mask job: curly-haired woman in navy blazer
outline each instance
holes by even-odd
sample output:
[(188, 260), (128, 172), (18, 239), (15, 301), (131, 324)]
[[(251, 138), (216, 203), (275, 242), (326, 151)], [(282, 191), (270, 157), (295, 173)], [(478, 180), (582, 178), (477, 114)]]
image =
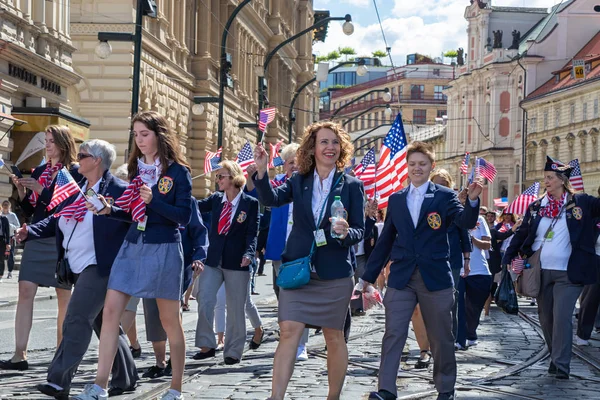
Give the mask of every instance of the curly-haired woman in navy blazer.
[[(263, 205), (277, 207), (293, 202), (293, 226), (282, 255), (282, 261), (286, 262), (308, 256), (317, 232), (323, 231), (326, 241), (325, 245), (316, 247), (312, 262), (316, 269), (307, 285), (295, 290), (280, 289), (278, 317), (280, 328), (280, 338), (274, 361), (271, 400), (283, 400), (293, 370), (297, 347), (305, 327), (322, 327), (328, 349), (328, 373), (329, 389), (328, 400), (339, 399), (347, 370), (348, 356), (343, 330), (353, 288), (353, 272), (350, 249), (362, 239), (364, 234), (364, 191), (362, 182), (343, 172), (353, 153), (349, 135), (337, 124), (332, 122), (314, 123), (306, 128), (302, 142), (297, 154), (299, 170), (281, 186), (275, 189), (270, 186), (267, 170), (268, 155), (261, 144), (257, 145), (254, 156), (257, 167), (254, 183), (260, 200)], [(348, 220), (337, 219), (332, 227), (339, 237), (331, 238), (330, 208), (335, 196), (339, 196), (348, 213)], [(325, 210), (320, 226), (316, 226), (323, 206)]]
[[(34, 299), (39, 286), (55, 287), (58, 301), (57, 334), (57, 348), (62, 339), (62, 327), (71, 294), (70, 287), (58, 285), (54, 276), (55, 268), (58, 256), (53, 239), (49, 238), (26, 244), (21, 262), (19, 277), (19, 296), (15, 320), (15, 352), (12, 358), (6, 361), (0, 361), (0, 369), (23, 370), (28, 369), (26, 350), (32, 325)], [(48, 210), (55, 187), (55, 178), (59, 170), (64, 167), (68, 169), (75, 181), (79, 181), (82, 177), (77, 171), (75, 142), (67, 126), (51, 125), (46, 128), (45, 148), (48, 163), (37, 167), (28, 178), (18, 178), (13, 175), (12, 180), (17, 189), (20, 205), (26, 217), (31, 219), (31, 223), (36, 223), (53, 214), (55, 209)]]
[[(183, 281), (184, 263), (179, 226), (188, 224), (191, 217), (191, 182), (190, 169), (180, 148), (176, 133), (170, 130), (167, 120), (161, 115), (153, 111), (142, 111), (132, 119), (135, 142), (128, 163), (128, 170), (131, 183), (123, 196), (114, 202), (122, 207), (113, 206), (105, 208), (98, 213), (118, 218), (122, 209), (133, 209), (132, 216), (134, 221), (114, 262), (111, 272), (103, 314), (103, 324), (100, 338), (98, 371), (94, 385), (86, 385), (84, 392), (74, 398), (78, 400), (89, 400), (105, 398), (111, 368), (116, 350), (120, 319), (131, 296), (156, 299), (160, 314), (160, 319), (169, 341), (172, 369), (171, 388), (163, 395), (162, 400), (182, 400), (181, 390), (185, 356), (185, 339), (180, 317), (180, 303)], [(141, 207), (145, 207), (145, 214), (136, 213)]]

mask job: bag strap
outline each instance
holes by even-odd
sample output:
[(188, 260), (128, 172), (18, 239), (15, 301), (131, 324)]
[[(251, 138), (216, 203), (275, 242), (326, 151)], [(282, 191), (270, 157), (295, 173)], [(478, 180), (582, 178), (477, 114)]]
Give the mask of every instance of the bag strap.
[[(341, 180), (341, 179), (344, 175), (343, 171), (336, 181), (332, 186), (330, 191), (321, 209), (321, 211), (317, 225), (316, 224), (317, 229), (321, 224), (324, 214), (325, 209), (333, 190), (338, 184)], [(310, 257), (314, 254), (315, 246), (315, 240), (313, 239), (309, 256)]]
[(79, 222), (80, 221), (76, 221), (75, 227), (73, 229), (71, 233), (65, 249), (65, 254), (68, 253), (68, 249), (69, 245), (74, 233)]

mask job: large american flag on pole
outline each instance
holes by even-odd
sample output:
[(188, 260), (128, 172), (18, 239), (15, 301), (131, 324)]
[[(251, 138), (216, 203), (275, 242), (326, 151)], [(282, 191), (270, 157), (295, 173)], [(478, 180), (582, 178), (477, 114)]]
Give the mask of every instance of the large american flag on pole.
[(570, 160), (569, 165), (572, 169), (572, 171), (569, 179), (572, 186), (575, 191), (584, 191), (584, 185), (581, 171), (580, 166), (578, 159), (575, 159), (571, 161)]
[(470, 153), (468, 152), (466, 152), (462, 163), (460, 167), (461, 174), (466, 175), (467, 175), (468, 167), (470, 159)]
[(258, 127), (261, 132), (265, 130), (267, 125), (273, 121), (275, 117), (277, 109), (274, 107), (270, 107), (272, 108), (263, 109), (259, 111), (259, 116)]
[(62, 169), (58, 171), (56, 178), (56, 182), (53, 194), (50, 202), (47, 207), (47, 210), (51, 210), (53, 209), (64, 201), (71, 196), (79, 192), (80, 189), (77, 183), (66, 168), (63, 167)]
[(249, 142), (246, 142), (239, 153), (235, 161), (236, 161), (241, 168), (245, 176), (247, 177), (247, 167), (253, 163), (254, 163), (253, 150)]
[(407, 168), (406, 151), (407, 141), (402, 121), (402, 116), (399, 112), (390, 130), (385, 138), (380, 151), (380, 158), (376, 173), (376, 187), (379, 198), (378, 208), (387, 208), (389, 196), (401, 188), (408, 175)]
[(208, 174), (215, 170), (219, 169), (219, 164), (221, 161), (222, 148), (219, 148), (217, 152), (216, 153), (214, 152), (206, 151), (204, 166), (204, 174)]
[(354, 168), (354, 172), (356, 177), (361, 180), (364, 184), (365, 192), (368, 198), (372, 198), (375, 193), (376, 163), (375, 162), (375, 151), (374, 146), (366, 153), (361, 162), (361, 163)]
[(274, 168), (280, 166), (284, 164), (284, 160), (281, 158), (280, 153), (280, 149), (283, 142), (283, 140), (281, 140), (274, 146), (270, 143), (269, 142), (270, 150), (270, 160), (268, 166), (268, 168)]
[(494, 165), (482, 158), (477, 158), (476, 163), (476, 168), (477, 168), (476, 172), (477, 176), (482, 176), (486, 178), (489, 182), (493, 182), (496, 176), (497, 171)]
[(511, 203), (505, 212), (505, 213), (510, 214), (517, 214), (521, 215), (525, 214), (528, 206), (538, 198), (538, 194), (540, 186), (540, 182), (536, 182), (528, 188)]

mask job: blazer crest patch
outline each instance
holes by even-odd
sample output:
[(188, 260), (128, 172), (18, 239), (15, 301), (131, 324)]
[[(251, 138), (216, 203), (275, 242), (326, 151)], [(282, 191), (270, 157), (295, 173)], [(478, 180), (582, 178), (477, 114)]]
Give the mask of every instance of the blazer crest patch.
[(572, 214), (575, 219), (577, 220), (581, 220), (583, 216), (583, 213), (581, 208), (579, 207), (574, 207), (572, 210)]
[(237, 221), (238, 223), (242, 223), (246, 220), (247, 216), (246, 212), (244, 211), (240, 211), (239, 216), (238, 214)]
[(427, 221), (429, 225), (432, 229), (437, 230), (441, 228), (442, 223), (440, 214), (436, 212), (432, 212), (427, 215)]
[(166, 194), (172, 189), (173, 185), (173, 179), (167, 176), (164, 177), (159, 180), (158, 185), (158, 189), (161, 194)]
[(107, 203), (111, 206), (115, 205), (114, 204), (114, 198), (110, 196), (106, 196), (105, 199)]

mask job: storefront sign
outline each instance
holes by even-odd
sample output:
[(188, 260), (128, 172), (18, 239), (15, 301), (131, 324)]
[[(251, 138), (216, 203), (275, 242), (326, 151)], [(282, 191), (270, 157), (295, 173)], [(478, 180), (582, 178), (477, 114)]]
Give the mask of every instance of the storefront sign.
[[(9, 63), (9, 75), (18, 79), (22, 81), (33, 85), (38, 87), (38, 76), (32, 72), (22, 67), (16, 66)], [(40, 88), (47, 91), (57, 95), (61, 95), (61, 86), (57, 83), (43, 77), (42, 76), (41, 81)]]

